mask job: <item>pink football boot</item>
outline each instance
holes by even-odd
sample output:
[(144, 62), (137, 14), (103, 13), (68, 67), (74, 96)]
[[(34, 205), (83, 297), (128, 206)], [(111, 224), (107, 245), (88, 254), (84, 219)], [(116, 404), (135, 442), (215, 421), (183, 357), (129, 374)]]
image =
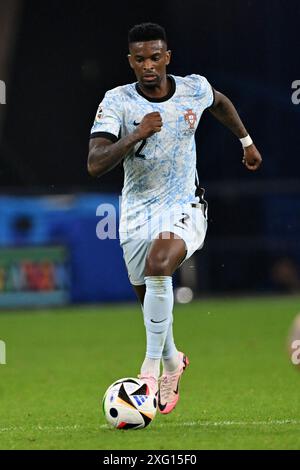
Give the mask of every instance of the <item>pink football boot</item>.
[(161, 414), (167, 414), (171, 412), (175, 407), (179, 399), (179, 383), (182, 375), (185, 370), (189, 364), (189, 358), (181, 352), (179, 354), (180, 359), (180, 363), (178, 367), (178, 370), (173, 373), (164, 373), (160, 379), (160, 383), (158, 395), (158, 408)]

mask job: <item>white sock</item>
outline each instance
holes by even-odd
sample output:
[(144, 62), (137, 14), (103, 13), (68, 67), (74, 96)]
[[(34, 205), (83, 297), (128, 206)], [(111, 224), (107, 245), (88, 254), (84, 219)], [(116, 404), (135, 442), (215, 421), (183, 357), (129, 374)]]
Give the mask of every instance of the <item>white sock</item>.
[(166, 338), (162, 356), (163, 361), (163, 365), (164, 371), (169, 372), (173, 372), (177, 369), (179, 362), (179, 358), (178, 351), (174, 342), (173, 331), (173, 318), (170, 324)]
[[(172, 317), (173, 304), (174, 302), (172, 284), (172, 277), (168, 276), (145, 276), (146, 290), (143, 307), (144, 321), (146, 329), (147, 346), (146, 349), (146, 358), (143, 364), (142, 369), (143, 373), (146, 373), (148, 369), (159, 374), (159, 364), (161, 359), (164, 346), (169, 327)], [(159, 361), (157, 362), (148, 361), (150, 359)]]
[(160, 359), (154, 359), (146, 357), (145, 358), (141, 368), (141, 375), (144, 376), (144, 375), (148, 376), (149, 375), (158, 379), (158, 378), (160, 374)]
[(176, 353), (175, 353), (169, 358), (163, 358), (163, 372), (172, 373), (176, 371), (177, 371), (180, 362), (179, 359), (179, 353), (176, 349)]

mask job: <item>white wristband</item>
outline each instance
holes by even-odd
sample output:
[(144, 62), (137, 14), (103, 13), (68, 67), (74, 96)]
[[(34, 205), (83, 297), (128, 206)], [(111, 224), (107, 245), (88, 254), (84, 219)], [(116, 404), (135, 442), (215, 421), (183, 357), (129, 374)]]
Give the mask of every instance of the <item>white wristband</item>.
[(245, 137), (240, 139), (240, 141), (243, 147), (244, 148), (248, 147), (253, 144), (253, 142), (250, 136), (248, 135)]

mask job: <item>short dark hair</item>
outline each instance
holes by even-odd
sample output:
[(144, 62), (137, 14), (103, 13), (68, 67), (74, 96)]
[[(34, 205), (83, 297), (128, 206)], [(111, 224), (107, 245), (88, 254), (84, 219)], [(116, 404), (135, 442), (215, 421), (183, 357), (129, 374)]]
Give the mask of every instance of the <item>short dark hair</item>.
[(161, 26), (157, 24), (148, 22), (133, 26), (130, 30), (128, 34), (128, 43), (130, 44), (134, 42), (141, 42), (155, 40), (161, 40), (167, 43), (167, 39), (165, 29)]

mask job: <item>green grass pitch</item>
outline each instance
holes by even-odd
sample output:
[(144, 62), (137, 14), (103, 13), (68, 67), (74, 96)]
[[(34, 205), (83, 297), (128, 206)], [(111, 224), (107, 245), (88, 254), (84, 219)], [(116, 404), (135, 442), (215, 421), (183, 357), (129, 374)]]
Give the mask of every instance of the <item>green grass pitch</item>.
[(215, 449), (300, 449), (300, 402), (299, 398), (300, 374), (290, 362), (286, 349), (286, 339), (292, 320), (300, 310), (300, 297), (263, 298), (206, 300), (175, 306), (175, 335), (179, 347), (189, 355), (191, 364), (181, 381), (181, 398), (175, 411), (168, 416), (158, 415), (149, 427), (143, 430), (127, 431), (114, 430), (107, 426), (101, 410), (101, 399), (107, 387), (118, 378), (137, 375), (144, 354), (145, 338), (141, 312), (137, 304), (70, 308), (29, 312), (6, 312), (0, 314), (0, 339), (6, 342), (7, 365), (0, 365), (0, 449), (94, 449), (113, 450), (164, 449), (168, 450)]

